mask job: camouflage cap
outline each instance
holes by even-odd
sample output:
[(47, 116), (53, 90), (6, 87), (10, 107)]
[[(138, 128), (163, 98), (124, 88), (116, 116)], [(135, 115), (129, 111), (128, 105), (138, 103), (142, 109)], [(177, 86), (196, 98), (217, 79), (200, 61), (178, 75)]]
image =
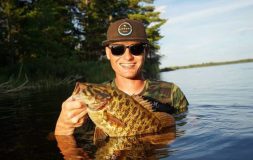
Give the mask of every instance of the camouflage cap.
[(144, 26), (142, 22), (136, 20), (126, 19), (123, 19), (116, 21), (113, 23), (111, 23), (108, 29), (107, 34), (107, 40), (103, 41), (101, 45), (105, 46), (113, 42), (124, 41), (139, 41), (144, 43), (148, 43), (147, 37)]

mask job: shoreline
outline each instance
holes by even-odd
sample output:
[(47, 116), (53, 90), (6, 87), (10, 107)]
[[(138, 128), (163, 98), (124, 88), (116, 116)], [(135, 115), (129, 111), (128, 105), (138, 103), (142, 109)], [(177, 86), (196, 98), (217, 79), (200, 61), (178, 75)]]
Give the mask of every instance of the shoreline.
[(177, 70), (182, 69), (188, 69), (193, 68), (208, 67), (213, 66), (224, 65), (235, 64), (244, 63), (248, 63), (253, 62), (253, 59), (242, 59), (238, 60), (230, 61), (214, 62), (211, 62), (199, 64), (195, 64), (182, 66), (175, 66), (167, 67), (160, 69), (160, 72), (165, 72)]

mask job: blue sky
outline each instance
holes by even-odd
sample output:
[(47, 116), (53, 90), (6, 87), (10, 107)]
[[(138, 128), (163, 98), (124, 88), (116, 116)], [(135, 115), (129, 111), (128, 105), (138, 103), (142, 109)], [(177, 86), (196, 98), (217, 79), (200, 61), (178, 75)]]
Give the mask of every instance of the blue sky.
[(161, 67), (186, 65), (209, 62), (213, 62), (249, 58), (253, 58), (253, 0), (155, 0), (156, 10), (161, 12), (161, 17), (167, 19), (167, 22), (162, 26), (160, 31), (164, 38), (159, 43), (161, 47), (159, 54), (163, 55), (161, 62)]

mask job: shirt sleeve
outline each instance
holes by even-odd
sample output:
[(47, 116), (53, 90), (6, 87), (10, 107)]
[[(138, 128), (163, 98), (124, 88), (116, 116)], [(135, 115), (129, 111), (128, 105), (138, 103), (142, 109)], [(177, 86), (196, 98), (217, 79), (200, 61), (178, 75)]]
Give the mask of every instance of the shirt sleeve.
[(183, 112), (187, 110), (188, 108), (187, 106), (189, 105), (188, 101), (185, 96), (184, 94), (178, 86), (174, 84), (172, 88), (171, 97), (172, 101), (172, 105), (176, 111), (177, 112)]

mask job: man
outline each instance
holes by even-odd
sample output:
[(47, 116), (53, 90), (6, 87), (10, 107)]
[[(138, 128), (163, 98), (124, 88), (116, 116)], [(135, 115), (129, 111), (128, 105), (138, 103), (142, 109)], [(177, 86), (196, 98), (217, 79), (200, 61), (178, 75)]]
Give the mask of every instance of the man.
[[(115, 22), (110, 25), (107, 32), (107, 40), (103, 41), (103, 46), (105, 46), (106, 55), (115, 73), (115, 77), (113, 81), (106, 83), (114, 88), (122, 91), (129, 95), (139, 95), (152, 103), (154, 111), (160, 111), (170, 113), (185, 111), (187, 108), (188, 102), (182, 91), (175, 84), (166, 82), (150, 80), (143, 78), (142, 69), (148, 49), (148, 42), (144, 26), (141, 22), (135, 20), (123, 19)], [(69, 97), (62, 105), (62, 110), (58, 119), (55, 130), (55, 135), (72, 135), (75, 128), (81, 126), (87, 118), (87, 113), (85, 105), (71, 97)]]

